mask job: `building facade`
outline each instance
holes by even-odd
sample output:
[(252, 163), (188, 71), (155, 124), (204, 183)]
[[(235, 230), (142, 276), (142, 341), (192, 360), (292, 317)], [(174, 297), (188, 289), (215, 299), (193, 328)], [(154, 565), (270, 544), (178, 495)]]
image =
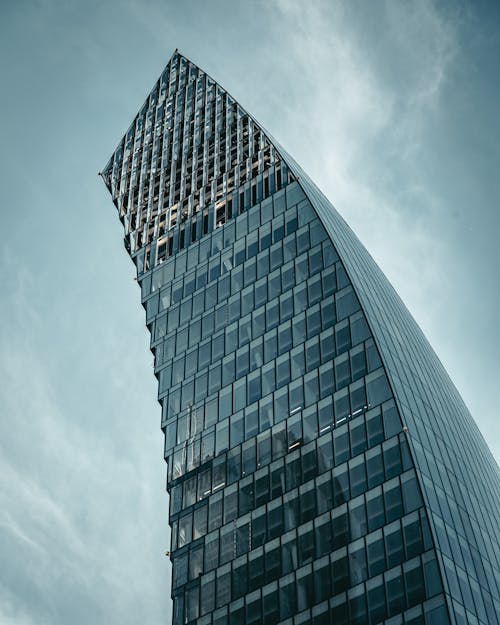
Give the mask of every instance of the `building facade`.
[(159, 385), (170, 500), (173, 624), (220, 625), (378, 624), (403, 625), (500, 625), (499, 469), (459, 395), (416, 323), (365, 249), (326, 198), (281, 146), (217, 83), (176, 51), (102, 173), (125, 230), (125, 245), (136, 266)]

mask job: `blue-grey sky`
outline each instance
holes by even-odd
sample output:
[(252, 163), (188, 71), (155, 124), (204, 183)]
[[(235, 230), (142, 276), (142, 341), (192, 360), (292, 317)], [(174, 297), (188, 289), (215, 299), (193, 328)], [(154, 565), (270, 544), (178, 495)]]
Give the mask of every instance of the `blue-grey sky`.
[(176, 47), (218, 80), (287, 148), (336, 205), (389, 277), (443, 361), (498, 460), (500, 431), (496, 394), (500, 382), (498, 313), (500, 301), (500, 124), (498, 119), (500, 50), (500, 6), (497, 2), (369, 1), (335, 2), (267, 1), (49, 0), (4, 0), (0, 4), (1, 115), (0, 119), (1, 237), (0, 416), (0, 622), (5, 625), (127, 625), (168, 623), (170, 571), (163, 553), (168, 546), (167, 510), (160, 416), (143, 313), (132, 264), (123, 249), (121, 224), (98, 174)]

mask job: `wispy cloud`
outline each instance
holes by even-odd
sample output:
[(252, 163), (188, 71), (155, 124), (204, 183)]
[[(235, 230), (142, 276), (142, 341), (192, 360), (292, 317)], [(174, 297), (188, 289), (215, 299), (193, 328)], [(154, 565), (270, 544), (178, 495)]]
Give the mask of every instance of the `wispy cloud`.
[[(427, 187), (419, 165), (419, 147), (425, 121), (439, 102), (441, 87), (458, 54), (457, 37), (453, 25), (447, 22), (430, 2), (414, 4), (386, 2), (384, 14), (373, 16), (373, 23), (359, 21), (359, 12), (351, 13), (348, 4), (315, 3), (309, 4), (287, 0), (278, 3), (281, 19), (273, 21), (279, 37), (287, 42), (287, 52), (282, 63), (290, 80), (292, 99), (280, 126), (292, 123), (299, 132), (287, 133), (295, 143), (289, 148), (310, 171), (314, 171), (317, 182), (338, 207), (364, 241), (369, 240), (370, 250), (392, 279), (399, 283), (405, 275), (404, 293), (406, 299), (427, 298), (430, 293), (422, 293), (420, 285), (410, 293), (411, 285), (419, 284), (418, 276), (425, 272), (426, 283), (431, 289), (442, 243), (436, 232), (434, 236), (427, 220), (437, 210), (439, 201)], [(301, 116), (296, 104), (303, 91), (307, 93), (307, 116)], [(417, 254), (426, 259), (425, 263), (414, 263)]]
[[(1, 330), (0, 375), (3, 381), (0, 397), (3, 415), (0, 427), (0, 537), (4, 562), (8, 562), (2, 573), (4, 603), (0, 608), (5, 622), (30, 623), (30, 618), (39, 623), (99, 621), (103, 604), (112, 605), (118, 623), (135, 623), (137, 612), (132, 607), (138, 600), (146, 603), (164, 574), (166, 563), (161, 554), (168, 541), (165, 530), (163, 545), (151, 542), (164, 520), (166, 501), (161, 482), (153, 478), (154, 467), (161, 462), (161, 440), (155, 427), (157, 463), (153, 463), (147, 451), (147, 437), (140, 433), (141, 423), (128, 423), (125, 429), (119, 415), (107, 415), (115, 422), (103, 438), (97, 430), (86, 427), (80, 394), (73, 397), (71, 414), (61, 406), (68, 403), (66, 393), (75, 391), (65, 378), (53, 380), (53, 372), (40, 351), (39, 334), (47, 330), (31, 299), (35, 277), (25, 268), (16, 271), (12, 262), (10, 309), (12, 322)], [(151, 583), (148, 560), (152, 550), (156, 552), (155, 582)], [(146, 610), (159, 618), (166, 606), (154, 604)], [(100, 411), (101, 392), (88, 406)], [(72, 601), (86, 608), (72, 616)], [(149, 515), (154, 504), (158, 507), (153, 516), (156, 521), (152, 528)], [(61, 600), (54, 600), (56, 587), (61, 591)], [(31, 597), (28, 609), (25, 596)]]

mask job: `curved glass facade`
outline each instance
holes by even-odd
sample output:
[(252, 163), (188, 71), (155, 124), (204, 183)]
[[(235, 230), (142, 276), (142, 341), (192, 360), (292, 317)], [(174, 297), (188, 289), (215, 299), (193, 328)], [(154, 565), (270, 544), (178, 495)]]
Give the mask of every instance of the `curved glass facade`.
[(336, 211), (290, 157), (218, 84), (176, 51), (102, 173), (125, 229), (125, 244), (137, 268), (158, 381), (170, 497), (173, 623), (200, 625), (396, 624), (498, 623), (499, 579), (499, 470), (466, 409), (428, 343), (382, 273)]

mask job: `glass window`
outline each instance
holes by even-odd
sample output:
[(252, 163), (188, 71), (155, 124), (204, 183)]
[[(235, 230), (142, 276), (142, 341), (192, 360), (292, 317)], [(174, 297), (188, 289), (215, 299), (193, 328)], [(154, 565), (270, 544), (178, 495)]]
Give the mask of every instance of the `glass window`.
[(294, 573), (290, 573), (290, 574), (279, 580), (280, 616), (282, 620), (293, 615), (296, 611), (296, 599), (295, 580)]
[[(282, 322), (288, 320), (293, 316), (294, 311), (293, 304), (294, 306), (293, 293), (294, 292), (290, 291), (280, 296), (279, 302), (279, 309), (280, 319)], [(290, 344), (291, 342), (291, 333), (290, 335)]]
[(261, 396), (261, 373), (259, 370), (253, 372), (248, 375), (247, 380), (247, 392), (248, 402), (252, 403), (259, 400)]
[[(273, 421), (273, 397), (269, 396), (259, 402), (259, 429), (261, 432), (271, 426)], [(274, 373), (274, 367), (273, 369), (273, 375)]]
[(264, 361), (267, 362), (277, 357), (277, 331), (272, 331), (267, 333), (264, 337)]
[(389, 385), (387, 378), (382, 368), (366, 376), (366, 382), (368, 401), (368, 406), (371, 407), (382, 403), (391, 397), (392, 394)]
[(190, 478), (184, 482), (184, 499), (183, 506), (186, 507), (193, 505), (196, 501), (196, 476)]
[(413, 606), (424, 601), (425, 599), (425, 589), (423, 575), (420, 560), (415, 558), (412, 562), (406, 562), (403, 566), (403, 570), (406, 592), (407, 606)]
[(368, 580), (366, 587), (366, 592), (370, 617), (374, 623), (382, 622), (386, 615), (386, 606), (384, 585), (382, 576), (381, 576)]
[(222, 422), (217, 424), (216, 429), (216, 439), (215, 454), (217, 455), (223, 451), (229, 448), (229, 420), (227, 419)]
[[(289, 351), (292, 346), (292, 336), (291, 325), (289, 322), (280, 325), (278, 329), (278, 347), (279, 355)], [(286, 356), (288, 360), (288, 352)]]
[(334, 594), (337, 594), (346, 590), (349, 585), (349, 570), (347, 554), (347, 549), (344, 547), (334, 552), (331, 557), (332, 579), (332, 586)]
[(305, 347), (307, 370), (310, 371), (318, 367), (320, 363), (320, 359), (319, 338), (315, 337), (306, 342)]
[(274, 538), (280, 535), (283, 531), (283, 508), (282, 504), (281, 499), (277, 499), (272, 501), (268, 506), (268, 534), (269, 538)]
[(362, 536), (367, 533), (366, 510), (363, 495), (349, 501), (350, 536), (352, 540)]
[(190, 620), (198, 618), (199, 614), (199, 587), (194, 587), (186, 591), (186, 617)]
[[(309, 271), (310, 275), (318, 274), (323, 268), (323, 258), (321, 245), (315, 245), (318, 241), (312, 241), (313, 249), (309, 253)], [(317, 224), (321, 227), (318, 220)]]
[[(426, 594), (429, 598), (442, 592), (442, 588), (437, 563), (435, 559), (434, 552), (431, 552), (424, 554), (423, 559), (424, 573), (424, 577), (426, 589)], [(457, 569), (457, 573), (461, 573), (460, 569)], [(464, 587), (467, 583), (464, 579)]]
[(337, 324), (335, 328), (335, 336), (336, 350), (337, 354), (342, 353), (351, 347), (351, 341), (349, 324), (348, 319)]
[(348, 501), (349, 497), (349, 483), (347, 465), (345, 462), (345, 464), (335, 467), (332, 472), (332, 479), (334, 502), (336, 506)]
[(240, 516), (253, 509), (254, 505), (254, 489), (253, 476), (250, 475), (246, 478), (241, 480), (238, 487), (239, 499), (239, 514)]
[(293, 340), (293, 344), (296, 346), (302, 344), (306, 336), (305, 314), (299, 314), (294, 317), (292, 322)]
[[(403, 518), (403, 530), (406, 558), (409, 559), (421, 553), (424, 549), (422, 532), (418, 513), (416, 512)], [(444, 555), (442, 560), (446, 561), (446, 557)]]
[(400, 450), (399, 442), (397, 438), (393, 438), (388, 441), (385, 441), (382, 446), (384, 459), (386, 480), (402, 472), (402, 468)]
[(328, 328), (334, 325), (336, 321), (334, 301), (333, 297), (328, 297), (321, 302), (321, 325), (322, 329)]
[(308, 264), (308, 259), (306, 254), (295, 259), (295, 278), (296, 284), (302, 283), (307, 279), (309, 275)]
[[(249, 258), (257, 255), (258, 251), (258, 233), (253, 231), (247, 238), (247, 257)], [(258, 215), (258, 212), (255, 214)]]
[(290, 354), (291, 358), (291, 376), (293, 380), (301, 376), (305, 373), (305, 364), (304, 349), (303, 345), (299, 345), (292, 350)]
[(351, 488), (351, 496), (354, 497), (366, 491), (367, 487), (366, 470), (364, 459), (362, 455), (349, 461), (349, 477)]
[(368, 574), (364, 540), (360, 539), (349, 545), (349, 557), (350, 577), (351, 585), (355, 585), (366, 580)]
[(257, 471), (255, 475), (255, 506), (258, 507), (268, 502), (269, 500), (269, 473), (267, 468), (263, 466), (263, 468)]
[[(294, 297), (294, 310), (296, 315), (302, 311), (306, 310), (307, 306), (307, 284), (303, 283), (293, 289)], [(302, 341), (305, 336), (305, 332), (304, 331), (302, 335)]]
[(271, 245), (271, 224), (267, 223), (262, 226), (259, 231), (260, 235), (260, 250), (264, 250)]
[(402, 611), (405, 607), (404, 600), (404, 591), (403, 580), (401, 572), (401, 567), (396, 568), (387, 572), (384, 577), (385, 577), (386, 592), (387, 600), (388, 616), (392, 616)]
[(246, 408), (245, 413), (245, 439), (247, 440), (257, 435), (259, 428), (259, 415), (258, 408), (257, 404)]
[(384, 469), (381, 450), (379, 446), (368, 451), (366, 455), (366, 463), (368, 484), (368, 488), (373, 488), (373, 487), (383, 483), (384, 479)]
[[(248, 315), (242, 319), (239, 324), (239, 345), (241, 346), (246, 344), (250, 342), (252, 335), (252, 315)], [(260, 327), (262, 327), (262, 319), (258, 320), (254, 315), (254, 321), (258, 328), (259, 326), (259, 320), (260, 322)]]
[(274, 393), (274, 419), (276, 424), (283, 420), (287, 418), (289, 414), (288, 397), (288, 388), (284, 387)]
[(234, 354), (230, 354), (229, 356), (226, 356), (222, 362), (222, 386), (226, 386), (232, 382), (234, 382), (235, 371), (234, 362)]
[(336, 387), (338, 391), (343, 388), (349, 384), (351, 380), (350, 366), (349, 359), (349, 354), (347, 353), (342, 355), (335, 359), (335, 373)]
[(233, 398), (234, 410), (237, 411), (242, 409), (246, 406), (247, 402), (246, 389), (246, 379), (244, 378), (234, 383), (233, 387), (234, 391), (233, 394)]
[(359, 346), (352, 349), (350, 353), (350, 358), (352, 377), (353, 381), (357, 380), (363, 377), (367, 372), (364, 347), (363, 345), (359, 345)]
[(276, 327), (279, 323), (280, 319), (279, 318), (279, 300), (274, 300), (276, 301), (271, 302), (266, 305), (266, 327), (269, 329)]
[(254, 304), (254, 289), (253, 284), (242, 291), (241, 298), (241, 314), (245, 315), (253, 310)]
[(274, 427), (272, 430), (272, 456), (274, 460), (281, 457), (285, 454), (287, 449), (286, 442), (286, 428), (284, 423)]
[(246, 442), (242, 445), (242, 475), (248, 475), (256, 470), (256, 448), (254, 439)]
[(281, 242), (279, 242), (272, 246), (269, 253), (269, 267), (271, 271), (277, 267), (281, 267), (283, 263), (283, 246)]
[(403, 506), (400, 487), (398, 478), (393, 478), (393, 479), (383, 484), (384, 499), (387, 521), (389, 522), (403, 515)]
[(347, 504), (342, 505), (333, 510), (332, 515), (332, 525), (333, 547), (336, 549), (345, 545), (349, 542), (349, 520)]
[[(318, 418), (319, 434), (322, 434), (332, 427), (334, 421), (333, 410), (333, 403), (331, 397), (326, 397), (319, 402), (318, 407)], [(321, 368), (319, 374), (321, 390), (325, 389), (325, 376), (328, 381), (328, 372)]]
[(237, 350), (236, 355), (236, 379), (240, 378), (246, 374), (249, 370), (249, 346), (245, 346)]
[(379, 354), (377, 349), (372, 338), (366, 342), (366, 354), (368, 367), (368, 371), (371, 372), (381, 367), (381, 362)]
[[(300, 454), (298, 449), (295, 449), (295, 451), (287, 456), (285, 460), (286, 481), (286, 485), (287, 489), (293, 488), (299, 484), (302, 480), (300, 461)], [(285, 494), (285, 501), (287, 497)]]
[(182, 585), (187, 583), (188, 579), (188, 555), (189, 554), (185, 553), (180, 556), (176, 557), (175, 562), (174, 572), (173, 579), (173, 587), (176, 588)]
[(208, 390), (209, 394), (213, 394), (221, 388), (221, 367), (220, 363), (210, 367), (209, 371), (208, 386)]
[(390, 438), (395, 435), (400, 433), (402, 429), (401, 419), (400, 418), (394, 403), (394, 400), (386, 403), (383, 407), (383, 419), (385, 435), (386, 438)]
[(359, 380), (350, 385), (349, 389), (350, 393), (351, 409), (353, 418), (367, 408), (367, 402), (366, 397), (364, 380)]
[[(236, 599), (243, 596), (247, 591), (247, 562), (245, 557), (241, 557), (233, 562), (232, 581), (232, 598)], [(243, 606), (243, 600), (232, 603), (230, 607), (231, 618), (241, 618), (242, 623), (245, 615), (239, 614), (237, 608), (234, 607)]]
[(333, 506), (333, 495), (332, 488), (331, 477), (329, 473), (328, 473), (319, 477), (316, 482), (316, 493), (318, 514), (330, 510)]
[(299, 566), (312, 561), (314, 554), (314, 541), (313, 524), (311, 521), (298, 528), (298, 550)]
[(267, 301), (267, 277), (263, 277), (255, 283), (255, 307), (260, 306)]
[[(317, 371), (312, 371), (304, 376), (304, 406), (311, 406), (312, 404), (316, 404), (319, 399), (319, 392), (318, 375)], [(317, 426), (316, 424), (315, 437), (317, 434)], [(314, 408), (315, 411), (315, 405)]]
[(383, 528), (385, 540), (387, 563), (388, 567), (392, 567), (400, 563), (404, 559), (403, 544), (403, 540), (399, 521), (396, 521), (388, 525)]
[(203, 571), (203, 547), (201, 546), (194, 549), (190, 552), (189, 563), (189, 575), (190, 579), (195, 579), (200, 576)]
[(224, 419), (228, 417), (232, 412), (232, 386), (230, 385), (221, 390), (219, 396), (219, 419)]
[(320, 307), (318, 303), (312, 307), (308, 309), (306, 315), (307, 325), (307, 329), (308, 337), (318, 333), (321, 329), (321, 320)]
[[(225, 566), (220, 568), (217, 572), (217, 582), (216, 586), (217, 590), (216, 603), (217, 607), (222, 606), (229, 602), (230, 598), (231, 585), (230, 564), (228, 564)], [(216, 614), (214, 614), (214, 624), (216, 618)]]
[[(252, 513), (252, 548), (254, 549), (259, 546), (263, 545), (266, 539), (267, 532), (266, 515), (266, 510), (264, 506), (258, 510)], [(258, 550), (250, 553), (250, 561), (255, 555), (253, 554), (261, 552)]]
[(261, 367), (264, 361), (263, 352), (263, 341), (261, 337), (251, 342), (250, 347), (250, 370), (252, 371), (259, 367)]
[(231, 484), (237, 481), (241, 478), (241, 456), (240, 449), (241, 448), (237, 447), (230, 450), (227, 455), (227, 476), (228, 484)]
[(345, 425), (334, 430), (333, 435), (334, 452), (335, 460), (335, 464), (338, 465), (342, 463), (349, 458), (350, 452), (349, 439), (347, 425)]
[[(266, 249), (260, 253), (257, 257), (257, 278), (261, 278), (268, 275), (270, 270), (269, 259), (269, 251)], [(267, 285), (266, 287), (266, 293), (267, 291)]]
[(321, 358), (322, 362), (326, 362), (332, 359), (335, 353), (334, 336), (332, 330), (328, 330), (321, 333), (320, 338), (321, 354)]
[(305, 225), (297, 231), (297, 250), (298, 254), (302, 254), (305, 251), (310, 247), (309, 234), (309, 226)]
[(295, 259), (297, 254), (296, 244), (296, 240), (293, 234), (291, 236), (287, 236), (284, 241), (284, 261), (286, 262)]
[(317, 275), (312, 278), (308, 281), (308, 292), (309, 304), (310, 306), (320, 301), (322, 297), (321, 276)]
[(282, 537), (282, 573), (286, 575), (291, 572), (296, 570), (298, 567), (298, 559), (297, 548), (296, 531), (290, 531)]
[(190, 513), (179, 519), (178, 538), (178, 546), (179, 548), (191, 541), (192, 525), (192, 514)]
[(289, 387), (289, 401), (290, 415), (293, 411), (297, 411), (303, 408), (304, 402), (302, 380), (300, 379), (291, 383)]
[(370, 447), (376, 444), (381, 442), (384, 438), (384, 433), (382, 423), (382, 419), (380, 411), (380, 408), (376, 408), (371, 410), (366, 413), (366, 422), (367, 430), (368, 446)]
[(369, 577), (372, 577), (384, 571), (386, 567), (385, 556), (385, 550), (382, 530), (378, 530), (368, 535), (366, 544), (367, 550), (368, 572)]
[(343, 423), (350, 415), (350, 408), (349, 393), (348, 388), (344, 388), (334, 393), (334, 405), (335, 421), (336, 425)]
[(255, 258), (248, 260), (244, 265), (244, 285), (246, 286), (253, 285), (257, 277), (257, 263)]
[(404, 509), (405, 513), (409, 513), (418, 508), (422, 505), (422, 502), (418, 485), (416, 478), (413, 472), (402, 475), (401, 482), (403, 499)]

